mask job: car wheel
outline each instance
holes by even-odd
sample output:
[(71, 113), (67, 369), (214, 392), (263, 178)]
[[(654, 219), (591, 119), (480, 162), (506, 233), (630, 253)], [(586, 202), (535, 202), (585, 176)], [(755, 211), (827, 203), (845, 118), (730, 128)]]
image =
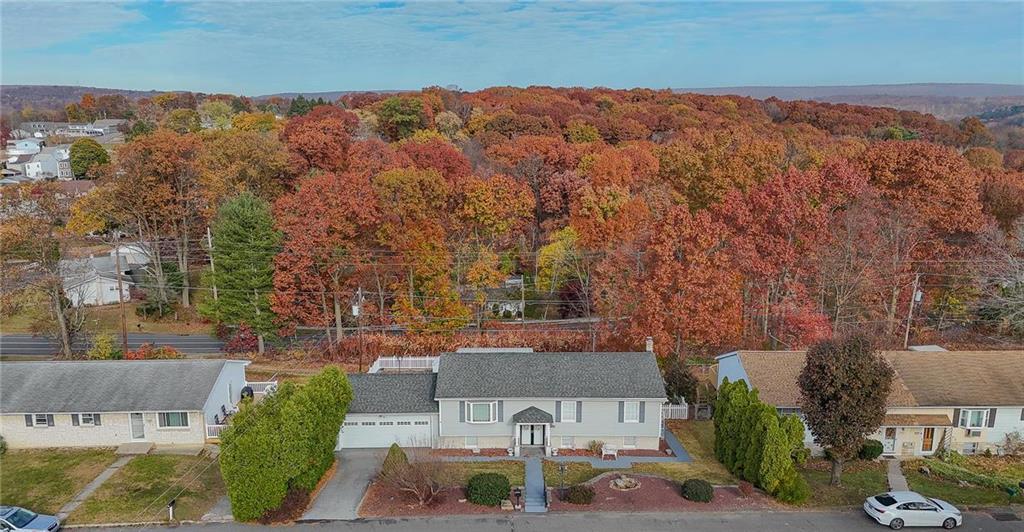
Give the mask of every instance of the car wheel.
[(892, 520), (891, 520), (889, 524), (889, 527), (894, 530), (899, 530), (903, 528), (904, 526), (904, 522), (902, 519), (896, 518)]
[(957, 526), (956, 524), (956, 520), (952, 518), (947, 518), (943, 523), (942, 525), (944, 529), (953, 529)]

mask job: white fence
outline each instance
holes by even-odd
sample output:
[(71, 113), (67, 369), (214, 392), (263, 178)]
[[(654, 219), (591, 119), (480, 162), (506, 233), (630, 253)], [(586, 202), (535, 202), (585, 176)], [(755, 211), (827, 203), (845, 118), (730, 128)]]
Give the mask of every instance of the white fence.
[(689, 405), (685, 404), (678, 405), (668, 404), (662, 406), (662, 419), (688, 419), (689, 415)]
[(272, 393), (277, 390), (278, 381), (266, 381), (264, 382), (246, 382), (246, 386), (252, 388), (254, 394), (265, 394)]
[(390, 356), (388, 357), (381, 357), (374, 361), (367, 372), (372, 373), (376, 373), (384, 371), (419, 370), (421, 371), (426, 370), (437, 372), (439, 357), (400, 357)]
[(228, 425), (206, 425), (206, 438), (211, 439), (215, 439), (219, 438), (221, 433)]

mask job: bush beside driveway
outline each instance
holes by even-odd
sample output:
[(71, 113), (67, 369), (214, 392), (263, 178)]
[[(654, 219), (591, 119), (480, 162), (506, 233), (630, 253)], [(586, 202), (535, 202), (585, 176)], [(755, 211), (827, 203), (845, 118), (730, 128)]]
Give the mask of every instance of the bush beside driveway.
[(0, 457), (0, 473), (2, 477), (0, 484), (0, 503), (25, 507), (39, 513), (54, 514), (115, 460), (114, 449), (83, 449), (10, 450)]

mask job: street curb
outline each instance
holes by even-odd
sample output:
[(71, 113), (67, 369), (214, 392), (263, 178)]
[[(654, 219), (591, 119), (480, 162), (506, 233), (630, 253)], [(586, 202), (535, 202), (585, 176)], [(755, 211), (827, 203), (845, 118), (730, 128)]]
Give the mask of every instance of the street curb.
[(228, 523), (233, 523), (234, 519), (212, 519), (208, 520), (184, 520), (172, 522), (164, 521), (126, 522), (118, 523), (103, 523), (62, 525), (60, 529), (82, 529), (105, 528), (120, 528), (144, 526), (162, 526), (173, 527), (183, 525), (223, 524)]

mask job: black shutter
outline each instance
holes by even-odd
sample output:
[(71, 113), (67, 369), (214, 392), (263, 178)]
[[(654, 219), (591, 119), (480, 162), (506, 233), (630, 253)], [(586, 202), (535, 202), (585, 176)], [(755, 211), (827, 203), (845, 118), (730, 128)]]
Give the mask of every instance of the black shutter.
[(79, 418), (79, 414), (71, 414), (72, 425), (75, 426), (80, 426)]
[(94, 425), (96, 426), (101, 426), (101, 415), (97, 413), (93, 413)]
[(645, 403), (646, 402), (643, 401), (639, 402), (639, 418), (638, 418), (640, 423), (644, 423), (645, 421)]
[(466, 401), (459, 401), (459, 422), (461, 423), (466, 421)]
[[(30, 414), (25, 414), (24, 417), (26, 426), (28, 427), (32, 427), (33, 425), (33, 416)], [(1021, 415), (1024, 416), (1024, 414)]]
[(576, 406), (576, 422), (581, 424), (582, 420), (582, 401), (577, 401)]
[(958, 427), (965, 426), (961, 421), (961, 409), (955, 408), (953, 411), (953, 418), (952, 422), (953, 426)]
[(46, 414), (47, 424), (47, 426), (51, 426), (50, 427), (54, 426), (54, 416), (51, 414)]
[(618, 422), (623, 424), (624, 420), (624, 401), (619, 401), (618, 404)]
[(556, 422), (560, 422), (562, 421), (561, 414), (561, 406), (562, 402), (560, 401), (555, 401), (555, 414), (554, 421)]
[(986, 426), (990, 428), (994, 427), (995, 423), (996, 413), (997, 409), (992, 407), (989, 411), (988, 421)]
[(498, 402), (497, 400), (497, 420), (498, 422), (502, 422), (504, 421), (503, 410), (503, 401), (499, 400)]

